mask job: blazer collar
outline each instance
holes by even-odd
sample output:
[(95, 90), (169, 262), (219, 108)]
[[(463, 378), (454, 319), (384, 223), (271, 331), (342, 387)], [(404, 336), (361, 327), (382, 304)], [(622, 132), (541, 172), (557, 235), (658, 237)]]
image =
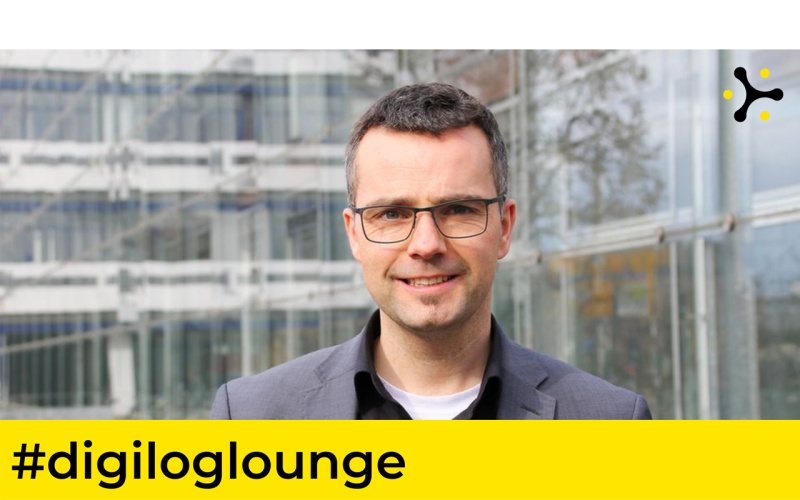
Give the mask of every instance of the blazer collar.
[[(304, 401), (303, 418), (317, 420), (347, 420), (355, 418), (358, 404), (354, 379), (356, 373), (363, 369), (363, 353), (366, 348), (367, 333), (378, 316), (377, 312), (371, 317), (367, 326), (354, 338), (333, 349), (328, 357), (315, 369), (321, 383), (304, 391), (301, 396)], [(556, 401), (553, 397), (537, 389), (548, 377), (547, 373), (537, 361), (534, 353), (509, 339), (496, 319), (492, 315), (492, 330), (501, 338), (502, 388), (497, 418), (518, 420), (537, 419), (553, 419), (555, 415)]]

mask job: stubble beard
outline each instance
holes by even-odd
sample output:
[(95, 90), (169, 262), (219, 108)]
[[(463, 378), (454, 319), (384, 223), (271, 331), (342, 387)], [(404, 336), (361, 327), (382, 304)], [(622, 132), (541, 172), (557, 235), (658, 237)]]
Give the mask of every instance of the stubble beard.
[[(471, 293), (467, 290), (466, 296), (458, 298), (456, 303), (450, 304), (452, 308), (448, 313), (453, 313), (454, 317), (450, 319), (443, 318), (441, 307), (449, 299), (453, 301), (454, 297), (446, 297), (434, 295), (416, 297), (412, 303), (408, 304), (403, 303), (394, 296), (389, 296), (383, 305), (379, 304), (380, 309), (401, 328), (405, 331), (427, 341), (443, 341), (453, 336), (457, 336), (468, 324), (483, 305), (487, 295), (491, 293), (491, 287), (483, 293), (478, 289)], [(460, 279), (466, 280), (467, 276), (463, 274)], [(413, 311), (405, 311), (412, 308)]]

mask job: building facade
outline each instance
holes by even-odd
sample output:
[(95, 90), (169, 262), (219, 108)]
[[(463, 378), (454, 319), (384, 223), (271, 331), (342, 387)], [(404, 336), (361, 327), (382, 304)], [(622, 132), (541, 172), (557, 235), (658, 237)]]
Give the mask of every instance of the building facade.
[[(412, 82), (441, 81), (455, 84), (486, 102), (497, 116), (511, 156), (510, 196), (520, 203), (512, 253), (501, 263), (494, 289), (493, 311), (514, 339), (644, 395), (657, 418), (800, 418), (800, 204), (800, 52), (764, 51), (0, 51), (0, 415), (9, 418), (205, 418), (218, 385), (355, 336), (375, 306), (364, 288), (359, 264), (351, 258), (340, 216), (346, 204), (343, 164), (344, 143), (355, 119), (385, 91)], [(782, 101), (756, 100), (743, 123), (732, 119), (745, 94), (732, 72), (740, 65), (758, 90), (783, 89)]]

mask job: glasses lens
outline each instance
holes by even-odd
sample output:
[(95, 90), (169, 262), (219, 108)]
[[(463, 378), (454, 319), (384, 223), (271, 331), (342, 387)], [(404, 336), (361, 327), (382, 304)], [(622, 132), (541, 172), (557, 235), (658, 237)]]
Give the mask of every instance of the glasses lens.
[(384, 243), (399, 241), (406, 239), (409, 235), (412, 229), (414, 222), (414, 211), (410, 209), (399, 207), (370, 207), (363, 210), (362, 215), (363, 225), (366, 237), (372, 241)]
[(457, 201), (437, 207), (434, 211), (434, 216), (440, 230), (445, 236), (453, 238), (461, 238), (475, 236), (482, 233), (486, 230), (488, 217), (487, 205), (482, 201)]

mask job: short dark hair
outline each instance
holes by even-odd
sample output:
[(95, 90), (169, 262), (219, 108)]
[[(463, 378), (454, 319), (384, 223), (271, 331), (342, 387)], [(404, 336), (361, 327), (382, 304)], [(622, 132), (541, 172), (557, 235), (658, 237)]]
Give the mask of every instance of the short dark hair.
[(365, 135), (371, 128), (380, 126), (395, 131), (409, 132), (439, 136), (447, 131), (474, 125), (480, 128), (486, 136), (491, 152), (493, 162), (492, 171), (497, 194), (504, 196), (507, 192), (508, 162), (506, 148), (496, 120), (490, 110), (477, 99), (458, 88), (451, 85), (439, 83), (429, 83), (405, 86), (389, 92), (372, 105), (357, 122), (352, 130), (346, 147), (345, 158), (348, 198), (350, 204), (354, 206), (356, 185), (355, 159), (358, 146)]

